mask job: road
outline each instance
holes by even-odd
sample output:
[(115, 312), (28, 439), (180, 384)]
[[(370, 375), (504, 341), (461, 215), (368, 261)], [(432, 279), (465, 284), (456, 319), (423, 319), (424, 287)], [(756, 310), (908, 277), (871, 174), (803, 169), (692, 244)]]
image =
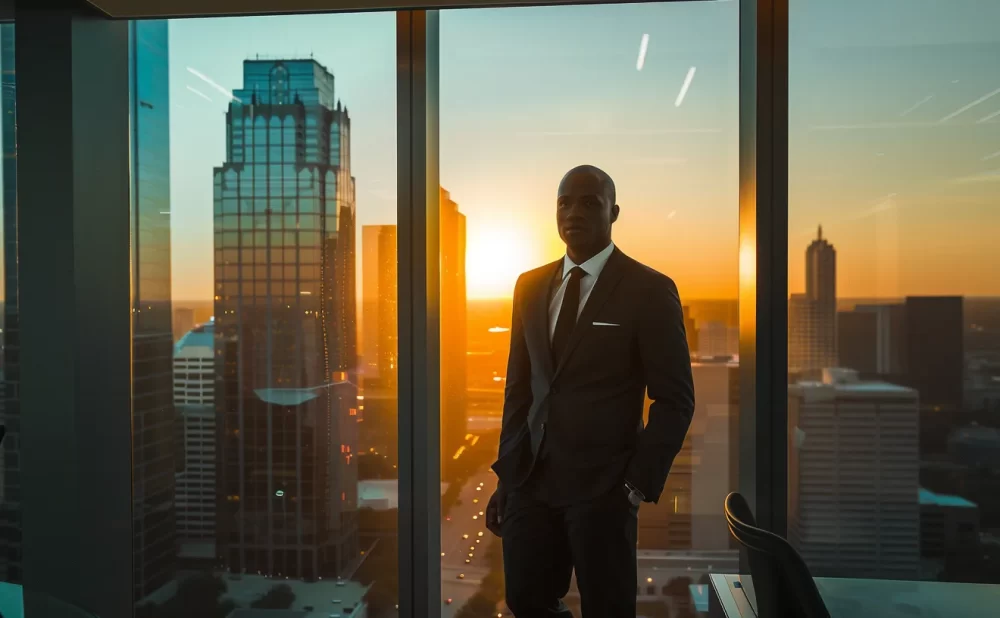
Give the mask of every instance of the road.
[[(478, 589), (483, 576), (488, 572), (486, 549), (494, 538), (485, 526), (485, 517), (479, 514), (485, 513), (486, 505), (496, 486), (496, 478), (492, 471), (485, 470), (471, 478), (461, 491), (458, 503), (452, 508), (448, 518), (442, 522), (441, 536), (442, 558), (442, 593), (443, 599), (442, 618), (451, 618)], [(444, 603), (449, 598), (453, 600), (451, 604)]]

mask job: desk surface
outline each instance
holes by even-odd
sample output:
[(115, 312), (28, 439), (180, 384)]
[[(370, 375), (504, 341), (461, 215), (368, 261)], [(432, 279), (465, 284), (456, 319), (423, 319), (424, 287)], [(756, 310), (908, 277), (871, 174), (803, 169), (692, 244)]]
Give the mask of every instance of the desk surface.
[[(1000, 585), (889, 580), (836, 578), (814, 578), (832, 618), (979, 618), (992, 615), (1000, 608)], [(722, 607), (723, 615), (729, 618), (754, 618), (754, 614), (742, 591), (738, 575), (712, 575), (711, 580)]]

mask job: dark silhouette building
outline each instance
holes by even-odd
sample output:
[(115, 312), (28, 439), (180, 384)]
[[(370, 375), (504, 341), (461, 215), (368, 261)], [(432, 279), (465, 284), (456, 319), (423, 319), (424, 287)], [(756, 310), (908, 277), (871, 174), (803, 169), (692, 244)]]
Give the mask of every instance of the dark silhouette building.
[(466, 249), (466, 218), (458, 209), (458, 204), (452, 200), (448, 191), (442, 188), (440, 192), (441, 301), (440, 308), (441, 340), (440, 354), (441, 362), (441, 441), (442, 475), (447, 478), (456, 455), (465, 440), (467, 425), (467, 338)]
[(869, 375), (878, 373), (878, 315), (873, 312), (850, 311), (837, 313), (837, 332), (838, 366), (852, 369), (863, 375)]
[(229, 570), (309, 579), (341, 574), (358, 555), (357, 486), (357, 307), (355, 273), (355, 181), (351, 174), (350, 116), (335, 98), (334, 76), (318, 62), (307, 60), (245, 60), (243, 88), (234, 92), (227, 114), (226, 162), (215, 170), (216, 339), (217, 407), (221, 423), (218, 474), (220, 490), (217, 539), (219, 558)]
[(956, 411), (961, 408), (963, 397), (964, 337), (962, 297), (914, 297), (906, 297), (907, 370), (912, 386), (919, 391), (922, 405), (934, 406), (946, 410)]

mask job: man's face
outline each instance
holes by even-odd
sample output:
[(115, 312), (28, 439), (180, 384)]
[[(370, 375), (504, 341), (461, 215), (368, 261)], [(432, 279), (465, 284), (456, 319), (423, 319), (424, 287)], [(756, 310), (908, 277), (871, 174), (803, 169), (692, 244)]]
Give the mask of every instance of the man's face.
[(595, 173), (584, 171), (576, 171), (565, 177), (559, 186), (557, 200), (557, 224), (560, 237), (570, 249), (580, 251), (591, 249), (602, 250), (611, 240), (611, 226), (617, 217), (617, 206), (611, 202), (603, 182)]

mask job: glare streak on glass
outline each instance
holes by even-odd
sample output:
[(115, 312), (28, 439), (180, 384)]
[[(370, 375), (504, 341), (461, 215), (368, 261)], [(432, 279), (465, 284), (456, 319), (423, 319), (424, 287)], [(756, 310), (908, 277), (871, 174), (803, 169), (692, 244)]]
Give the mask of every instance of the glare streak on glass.
[(990, 99), (1000, 93), (1000, 88), (998, 88), (982, 96), (959, 108), (953, 112), (943, 117), (939, 122), (944, 123), (960, 115), (978, 105)]
[(649, 34), (643, 34), (641, 40), (637, 59), (636, 68), (639, 71), (641, 71), (644, 65), (649, 41)]
[(675, 101), (675, 107), (680, 107), (684, 100), (695, 75), (696, 67), (691, 66), (688, 71)]

